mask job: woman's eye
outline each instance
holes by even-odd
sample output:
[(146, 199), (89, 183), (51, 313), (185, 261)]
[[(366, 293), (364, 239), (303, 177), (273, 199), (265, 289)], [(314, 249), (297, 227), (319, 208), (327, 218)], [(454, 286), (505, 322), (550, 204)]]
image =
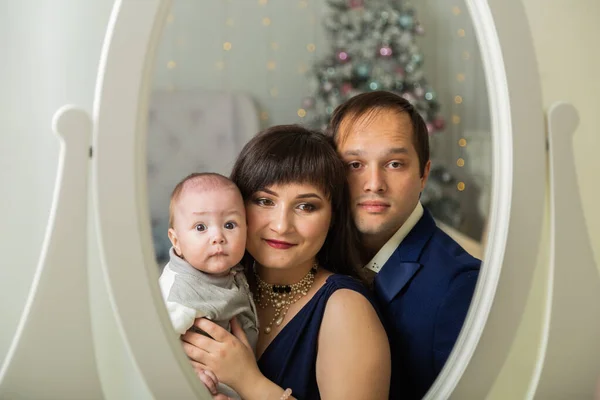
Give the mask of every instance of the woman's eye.
[(234, 222), (228, 222), (224, 224), (225, 229), (231, 230), (233, 229), (238, 225)]
[(201, 232), (206, 230), (207, 229), (206, 225), (202, 224), (197, 224), (195, 227), (196, 230)]
[(271, 200), (264, 198), (259, 198), (255, 200), (255, 203), (260, 206), (269, 206), (273, 205), (273, 202)]
[(348, 167), (351, 169), (357, 169), (361, 167), (359, 166), (361, 166), (359, 162), (352, 162), (348, 164)]
[(310, 212), (314, 211), (316, 208), (314, 205), (310, 204), (300, 204), (298, 207), (301, 211)]

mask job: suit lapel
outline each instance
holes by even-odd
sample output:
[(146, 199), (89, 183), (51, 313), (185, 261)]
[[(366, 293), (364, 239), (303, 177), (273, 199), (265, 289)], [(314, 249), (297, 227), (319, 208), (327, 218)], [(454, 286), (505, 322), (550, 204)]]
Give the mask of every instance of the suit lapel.
[(380, 301), (384, 304), (390, 303), (394, 298), (421, 267), (421, 264), (414, 262), (402, 262), (392, 259), (399, 258), (397, 250), (390, 258), (388, 262), (376, 276), (374, 282), (375, 291)]
[(404, 287), (422, 267), (419, 260), (425, 246), (435, 231), (436, 227), (435, 222), (426, 208), (422, 217), (419, 221), (406, 237), (384, 265), (374, 280), (375, 291), (380, 301), (384, 304), (389, 304), (400, 292)]

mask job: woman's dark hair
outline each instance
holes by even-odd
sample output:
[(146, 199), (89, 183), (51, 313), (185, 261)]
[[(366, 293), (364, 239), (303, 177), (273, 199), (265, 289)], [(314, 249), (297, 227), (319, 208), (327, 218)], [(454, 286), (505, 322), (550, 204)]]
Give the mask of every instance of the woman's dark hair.
[[(332, 222), (324, 243), (316, 257), (318, 264), (332, 272), (360, 277), (359, 270), (360, 266), (358, 232), (351, 215), (349, 189), (347, 181), (345, 165), (336, 152), (333, 140), (322, 133), (309, 130), (298, 125), (279, 125), (267, 129), (259, 133), (244, 146), (235, 163), (230, 178), (239, 188), (246, 203), (254, 193), (270, 186), (292, 183), (311, 184), (319, 188), (330, 199), (332, 212)], [(247, 270), (250, 258), (248, 252), (245, 257)]]

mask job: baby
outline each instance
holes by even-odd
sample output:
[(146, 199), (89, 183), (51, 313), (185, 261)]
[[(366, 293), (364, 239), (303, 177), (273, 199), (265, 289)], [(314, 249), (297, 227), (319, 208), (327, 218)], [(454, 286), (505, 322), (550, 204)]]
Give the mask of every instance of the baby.
[[(192, 327), (196, 318), (208, 318), (230, 331), (229, 321), (236, 316), (251, 345), (255, 347), (258, 335), (258, 323), (256, 311), (243, 270), (239, 263), (244, 255), (246, 238), (246, 222), (244, 202), (237, 186), (227, 178), (215, 173), (194, 173), (182, 180), (173, 191), (170, 204), (170, 217), (168, 235), (171, 242), (170, 258), (159, 279), (161, 291), (174, 328), (181, 335)], [(199, 377), (213, 393), (217, 385), (217, 391), (231, 397), (240, 398), (232, 389), (223, 384), (215, 385), (216, 378), (211, 371), (206, 371)]]

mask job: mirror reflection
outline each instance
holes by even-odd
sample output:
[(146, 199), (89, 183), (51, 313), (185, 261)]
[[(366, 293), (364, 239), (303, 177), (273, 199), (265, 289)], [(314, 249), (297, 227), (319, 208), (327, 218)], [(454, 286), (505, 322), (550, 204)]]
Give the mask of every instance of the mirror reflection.
[[(286, 332), (283, 328), (303, 314), (333, 271), (353, 275), (339, 266), (323, 266), (312, 273), (320, 252), (332, 245), (327, 238), (321, 249), (312, 249), (295, 276), (273, 274), (274, 265), (252, 238), (271, 239), (271, 249), (294, 244), (301, 236), (269, 236), (257, 229), (258, 214), (253, 207), (268, 210), (289, 208), (291, 217), (307, 210), (330, 208), (332, 220), (339, 220), (344, 207), (348, 207), (359, 230), (359, 271), (373, 290), (365, 295), (380, 313), (392, 347), (388, 350), (381, 348), (380, 357), (392, 359), (392, 371), (380, 370), (381, 375), (391, 374), (391, 398), (422, 398), (445, 363), (462, 325), (477, 277), (486, 231), (491, 185), (491, 143), (489, 107), (482, 65), (470, 17), (464, 3), (426, 0), (412, 4), (404, 0), (295, 0), (290, 2), (225, 0), (174, 0), (157, 54), (148, 119), (148, 192), (156, 260), (161, 269), (174, 256), (190, 261), (175, 251), (172, 196), (173, 188), (191, 173), (212, 172), (229, 176), (235, 163), (264, 168), (262, 184), (254, 187), (246, 170), (239, 171), (237, 182), (247, 212), (246, 279), (230, 281), (226, 284), (249, 289), (254, 296), (248, 307), (256, 315), (259, 328), (255, 357), (270, 347), (272, 338)], [(334, 132), (337, 150), (343, 160), (349, 185), (347, 201), (334, 204), (334, 195), (325, 188), (334, 181), (330, 171), (315, 179), (314, 171), (300, 170), (287, 181), (269, 176), (266, 161), (240, 151), (260, 130), (283, 124), (300, 124), (308, 129)], [(195, 366), (204, 384), (228, 390), (227, 380), (196, 362)], [(393, 97), (363, 95), (382, 91), (393, 92), (413, 106), (420, 119), (396, 108)], [(421, 227), (420, 254), (407, 254), (401, 248), (408, 245)], [(297, 195), (315, 194), (320, 200), (302, 203), (301, 210), (290, 206)], [(430, 165), (425, 157), (417, 121), (423, 118), (422, 136), (429, 144)], [(282, 164), (292, 156), (306, 161), (300, 148), (297, 154), (276, 152)], [(283, 391), (290, 389), (284, 376), (269, 381)], [(188, 347), (199, 349), (196, 333), (189, 334)], [(284, 370), (280, 353), (268, 355)], [(328, 317), (319, 315), (316, 333)], [(235, 333), (237, 327), (221, 322), (222, 327)], [(318, 370), (315, 394), (329, 389), (318, 385)], [(274, 129), (279, 135), (300, 133)], [(302, 228), (292, 224), (289, 231), (302, 232)], [(305, 398), (294, 388), (290, 396)], [(200, 331), (215, 329), (204, 322)], [(260, 365), (263, 374), (274, 366)], [(346, 114), (338, 106), (351, 104)], [(162, 286), (166, 298), (171, 286)], [(368, 340), (377, 349), (378, 340)], [(442, 253), (453, 253), (449, 260)], [(241, 329), (248, 335), (248, 324)], [(279, 140), (276, 132), (270, 141)]]

